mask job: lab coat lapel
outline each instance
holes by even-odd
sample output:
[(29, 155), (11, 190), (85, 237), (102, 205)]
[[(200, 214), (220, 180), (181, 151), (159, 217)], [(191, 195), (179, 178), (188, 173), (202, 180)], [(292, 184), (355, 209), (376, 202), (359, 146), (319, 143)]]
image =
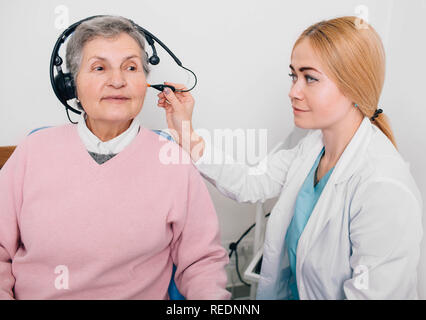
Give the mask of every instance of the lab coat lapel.
[(341, 156), (320, 196), (317, 203), (299, 240), (297, 251), (297, 259), (296, 274), (300, 274), (301, 268), (309, 249), (316, 240), (331, 218), (337, 214), (341, 214), (342, 204), (343, 199), (337, 199), (335, 196), (336, 190), (336, 186), (350, 178), (354, 173), (360, 162), (363, 158), (364, 153), (372, 132), (371, 124), (369, 119), (365, 117), (357, 131)]
[[(283, 249), (283, 243), (288, 226), (293, 216), (295, 200), (299, 191), (315, 160), (323, 146), (320, 131), (314, 131), (311, 136), (306, 137), (306, 139), (303, 150), (295, 162), (290, 168), (288, 174), (285, 185), (283, 187), (283, 191), (275, 206), (269, 219), (266, 230), (261, 273), (261, 277), (258, 288), (258, 299), (275, 299), (279, 296), (281, 277), (283, 273), (283, 269), (288, 266), (288, 258), (285, 258), (286, 253)], [(277, 212), (276, 208), (281, 208)]]

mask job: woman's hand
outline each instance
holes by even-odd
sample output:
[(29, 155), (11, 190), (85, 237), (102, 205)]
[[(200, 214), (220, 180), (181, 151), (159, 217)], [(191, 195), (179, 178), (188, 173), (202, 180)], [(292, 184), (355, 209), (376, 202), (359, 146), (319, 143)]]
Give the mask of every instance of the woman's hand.
[[(204, 140), (194, 132), (192, 124), (192, 115), (195, 102), (192, 96), (189, 92), (174, 92), (168, 88), (165, 88), (165, 90), (158, 94), (158, 106), (164, 108), (166, 112), (166, 116), (167, 124), (171, 134), (177, 143), (190, 154), (192, 159), (196, 162), (202, 154), (204, 149)], [(165, 82), (166, 85), (170, 85), (179, 90), (188, 90), (181, 84)]]

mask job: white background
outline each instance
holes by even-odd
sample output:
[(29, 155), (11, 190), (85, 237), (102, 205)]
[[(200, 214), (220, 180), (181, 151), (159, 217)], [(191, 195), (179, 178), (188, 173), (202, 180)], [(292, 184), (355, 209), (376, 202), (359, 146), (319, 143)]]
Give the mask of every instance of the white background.
[[(426, 104), (424, 100), (426, 64), (425, 26), (423, 22), (426, 12), (426, 0), (416, 0), (312, 1), (246, 0), (233, 1), (227, 0), (204, 1), (198, 0), (164, 1), (115, 1), (107, 0), (85, 1), (24, 0), (12, 1), (1, 0), (0, 5), (0, 118), (2, 122), (0, 129), (0, 145), (16, 145), (34, 128), (68, 123), (65, 111), (51, 89), (48, 70), (51, 51), (58, 36), (63, 30), (58, 27), (61, 5), (67, 9), (70, 24), (89, 16), (99, 14), (113, 14), (128, 17), (160, 38), (180, 59), (187, 66), (197, 73), (200, 82), (193, 92), (196, 102), (193, 125), (197, 128), (216, 129), (267, 129), (269, 151), (293, 130), (293, 119), (288, 96), (290, 85), (288, 68), (293, 43), (306, 27), (321, 20), (344, 15), (368, 15), (367, 19), (382, 37), (387, 54), (387, 76), (380, 106), (390, 118), (401, 154), (411, 165), (412, 172), (424, 198), (426, 191), (426, 125)], [(236, 203), (224, 197), (208, 184), (220, 221), (224, 245), (237, 239), (254, 220), (254, 205)], [(157, 46), (162, 62), (151, 69), (150, 81), (157, 84), (166, 81), (191, 83), (186, 74)], [(140, 117), (144, 126), (150, 128), (166, 128), (163, 111), (156, 106), (156, 92), (149, 90)], [(419, 273), (419, 295), (426, 300), (426, 248), (423, 242)]]

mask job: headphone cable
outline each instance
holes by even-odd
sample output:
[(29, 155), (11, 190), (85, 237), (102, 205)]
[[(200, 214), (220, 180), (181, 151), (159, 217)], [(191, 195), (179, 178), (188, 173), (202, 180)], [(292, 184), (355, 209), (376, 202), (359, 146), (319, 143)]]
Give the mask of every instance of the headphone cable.
[[(235, 242), (230, 243), (229, 248), (231, 250), (229, 254), (229, 258), (231, 258), (233, 253), (235, 252), (236, 266), (236, 271), (239, 279), (244, 285), (249, 286), (251, 285), (249, 284), (242, 279), (239, 269), (238, 264), (238, 255), (237, 251), (238, 245), (241, 241), (253, 228), (256, 224), (257, 223), (254, 223), (241, 235), (239, 239)], [(271, 213), (269, 213), (265, 215), (265, 218), (269, 217)]]
[(69, 120), (72, 124), (76, 124), (79, 122), (73, 122), (70, 117), (69, 112), (69, 108), (66, 108), (66, 109), (67, 116)]
[(185, 90), (181, 90), (177, 89), (176, 92), (188, 92), (194, 89), (194, 88), (197, 84), (197, 77), (195, 73), (191, 70), (187, 68), (182, 65), (181, 64), (181, 68), (182, 68), (188, 71), (193, 74), (195, 81), (193, 86), (189, 89)]

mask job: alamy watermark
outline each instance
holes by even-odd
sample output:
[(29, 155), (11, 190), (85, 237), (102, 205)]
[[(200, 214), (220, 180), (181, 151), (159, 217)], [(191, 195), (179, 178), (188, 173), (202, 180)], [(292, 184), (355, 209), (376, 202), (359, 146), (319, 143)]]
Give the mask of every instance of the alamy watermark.
[(54, 271), (55, 274), (60, 274), (55, 278), (54, 285), (57, 290), (65, 290), (69, 289), (69, 270), (67, 266), (63, 265), (57, 265)]
[[(159, 161), (163, 164), (168, 164), (191, 163), (191, 158), (182, 156), (182, 153), (191, 150), (191, 155), (199, 154), (202, 148), (201, 140), (197, 142), (197, 138), (202, 137), (206, 147), (202, 156), (202, 162), (206, 164), (245, 164), (249, 166), (256, 166), (256, 170), (252, 169), (252, 174), (263, 174), (266, 170), (268, 129), (228, 129), (214, 129), (212, 132), (206, 129), (197, 129), (191, 136), (189, 128), (189, 122), (183, 122), (182, 132), (185, 132), (182, 136), (181, 150), (172, 144), (164, 144), (161, 148), (159, 154)], [(177, 143), (179, 143), (179, 135), (172, 130), (168, 130), (170, 134)], [(160, 135), (159, 139), (164, 141), (168, 139)]]
[(69, 25), (69, 10), (67, 6), (63, 5), (59, 5), (54, 8), (55, 18), (54, 25), (56, 29), (61, 30), (66, 29)]
[(356, 289), (361, 290), (368, 290), (369, 288), (369, 271), (367, 266), (363, 265), (357, 265), (354, 269), (353, 274), (354, 272), (354, 285)]
[(368, 29), (369, 27), (369, 8), (365, 5), (359, 5), (355, 7), (355, 12), (356, 16), (355, 25), (357, 29)]

